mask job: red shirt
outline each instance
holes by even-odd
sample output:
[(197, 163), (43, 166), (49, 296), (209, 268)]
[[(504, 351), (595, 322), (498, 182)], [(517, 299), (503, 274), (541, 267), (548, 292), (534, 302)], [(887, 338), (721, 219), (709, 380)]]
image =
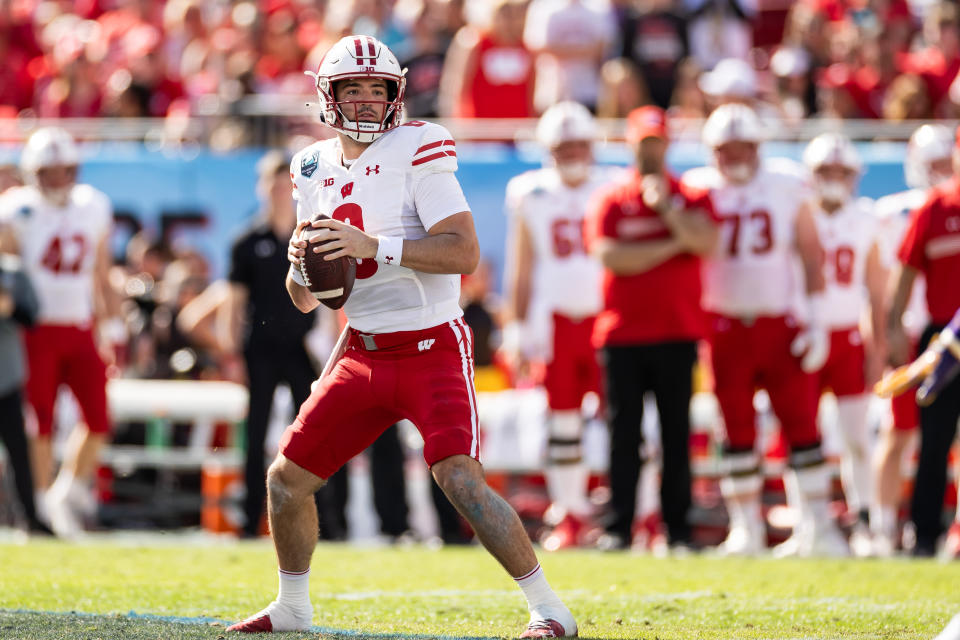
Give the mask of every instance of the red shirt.
[(904, 264), (916, 269), (924, 274), (927, 286), (926, 297), (931, 320), (934, 324), (947, 325), (960, 304), (960, 182), (955, 178), (931, 191), (923, 205), (911, 213), (910, 220), (898, 253), (899, 260)]
[[(706, 318), (701, 306), (701, 257), (688, 253), (681, 253), (645, 272), (631, 275), (617, 275), (605, 268), (602, 277), (603, 307), (594, 325), (593, 340), (595, 347), (696, 340), (705, 336)], [(629, 177), (597, 192), (588, 208), (584, 224), (584, 236), (588, 249), (594, 241), (605, 238), (628, 242), (668, 239), (671, 233), (658, 214), (643, 203), (640, 188), (640, 174), (634, 170)], [(670, 175), (669, 183), (671, 194), (679, 194), (684, 203), (683, 208), (704, 210), (715, 223), (718, 219), (707, 192), (685, 187)]]
[(476, 47), (477, 64), (473, 76), (467, 79), (467, 90), (456, 106), (456, 116), (464, 118), (529, 118), (535, 115), (532, 105), (532, 87), (534, 80), (534, 67), (532, 55), (522, 43), (510, 44), (500, 44), (493, 35), (483, 33)]

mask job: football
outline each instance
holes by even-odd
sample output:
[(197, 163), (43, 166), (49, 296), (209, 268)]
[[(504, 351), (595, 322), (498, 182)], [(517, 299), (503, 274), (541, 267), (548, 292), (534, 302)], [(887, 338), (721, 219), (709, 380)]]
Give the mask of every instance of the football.
[[(345, 256), (328, 262), (324, 257), (331, 252), (314, 252), (314, 248), (326, 244), (322, 242), (309, 245), (305, 256), (300, 258), (299, 270), (306, 286), (317, 299), (329, 308), (338, 309), (344, 305), (352, 290), (356, 274), (356, 258)], [(327, 230), (308, 227), (301, 233), (301, 238), (308, 241), (313, 237)], [(324, 219), (330, 217), (320, 214), (313, 219)]]

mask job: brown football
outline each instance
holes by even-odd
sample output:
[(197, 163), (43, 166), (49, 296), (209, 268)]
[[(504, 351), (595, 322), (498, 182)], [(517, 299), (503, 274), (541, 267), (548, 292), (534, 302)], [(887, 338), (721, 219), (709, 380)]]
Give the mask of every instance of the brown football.
[[(320, 302), (332, 309), (339, 309), (344, 305), (352, 290), (356, 274), (356, 260), (352, 257), (343, 257), (328, 261), (323, 258), (331, 252), (316, 252), (312, 250), (318, 246), (322, 247), (325, 242), (309, 244), (305, 256), (301, 257), (299, 267), (300, 273), (307, 287)], [(307, 240), (320, 233), (326, 232), (326, 230), (306, 227), (300, 237)], [(313, 219), (324, 219), (330, 216), (319, 214)]]

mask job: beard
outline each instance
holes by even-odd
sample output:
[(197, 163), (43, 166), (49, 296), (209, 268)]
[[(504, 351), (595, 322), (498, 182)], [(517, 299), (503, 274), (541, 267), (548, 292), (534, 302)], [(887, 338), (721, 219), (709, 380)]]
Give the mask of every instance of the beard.
[(643, 175), (657, 174), (662, 172), (664, 165), (663, 158), (659, 156), (647, 155), (638, 155), (638, 171)]

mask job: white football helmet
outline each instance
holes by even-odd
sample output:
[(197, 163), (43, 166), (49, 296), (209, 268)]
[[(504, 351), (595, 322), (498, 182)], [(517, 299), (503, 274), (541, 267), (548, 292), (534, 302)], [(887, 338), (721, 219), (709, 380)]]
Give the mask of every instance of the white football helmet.
[[(59, 127), (46, 127), (36, 130), (29, 138), (21, 154), (20, 163), (21, 170), (27, 182), (38, 189), (44, 198), (58, 206), (65, 205), (75, 184), (75, 171), (80, 162), (79, 150), (74, 140), (69, 133)], [(38, 174), (41, 170), (56, 167), (66, 167), (74, 170), (73, 175), (54, 178), (58, 183), (51, 183), (49, 177), (42, 181)]]
[(596, 136), (596, 126), (594, 118), (588, 109), (580, 103), (569, 101), (565, 101), (556, 104), (547, 109), (540, 118), (536, 128), (536, 138), (543, 147), (550, 149), (564, 142), (585, 140), (593, 142)]
[[(736, 184), (745, 184), (754, 178), (759, 166), (758, 144), (763, 140), (762, 128), (756, 113), (749, 107), (739, 103), (727, 103), (716, 108), (708, 118), (703, 127), (702, 138), (705, 145), (713, 151), (713, 161), (719, 172), (728, 180)], [(729, 143), (749, 143), (746, 145), (733, 145)]]
[(710, 115), (703, 126), (702, 135), (703, 142), (707, 147), (714, 149), (728, 142), (741, 141), (759, 143), (763, 140), (763, 134), (762, 127), (756, 113), (748, 106), (737, 103), (729, 103), (717, 107)]
[(806, 148), (803, 154), (803, 162), (811, 172), (815, 172), (819, 168), (826, 165), (836, 165), (844, 167), (860, 174), (862, 169), (862, 163), (858, 152), (850, 140), (844, 135), (837, 133), (824, 133), (813, 138)]
[[(856, 188), (856, 183), (862, 170), (862, 162), (859, 154), (849, 138), (839, 133), (823, 133), (812, 139), (803, 153), (803, 162), (812, 174), (814, 186), (822, 201), (843, 204), (852, 197)], [(820, 172), (823, 167), (842, 167), (847, 172), (839, 172), (835, 170)]]
[(940, 124), (924, 124), (914, 131), (909, 140), (904, 165), (904, 174), (907, 185), (912, 188), (928, 189), (951, 177), (950, 175), (932, 171), (932, 163), (951, 159), (954, 147), (954, 132), (949, 128)]
[[(405, 69), (401, 69), (396, 57), (384, 44), (371, 36), (351, 35), (343, 38), (331, 47), (322, 58), (317, 72), (304, 71), (314, 78), (324, 122), (333, 129), (363, 143), (371, 142), (390, 129), (399, 125), (402, 121), (403, 101), (405, 90)], [(385, 80), (388, 88), (386, 101), (363, 100), (364, 103), (379, 103), (385, 106), (384, 112), (380, 122), (351, 121), (340, 106), (354, 103), (354, 101), (336, 101), (333, 83), (350, 78), (380, 78)]]
[(37, 130), (30, 136), (21, 154), (20, 165), (22, 171), (30, 180), (34, 179), (37, 171), (44, 168), (56, 166), (79, 166), (80, 157), (78, 148), (73, 138), (64, 129), (57, 127), (46, 127)]

